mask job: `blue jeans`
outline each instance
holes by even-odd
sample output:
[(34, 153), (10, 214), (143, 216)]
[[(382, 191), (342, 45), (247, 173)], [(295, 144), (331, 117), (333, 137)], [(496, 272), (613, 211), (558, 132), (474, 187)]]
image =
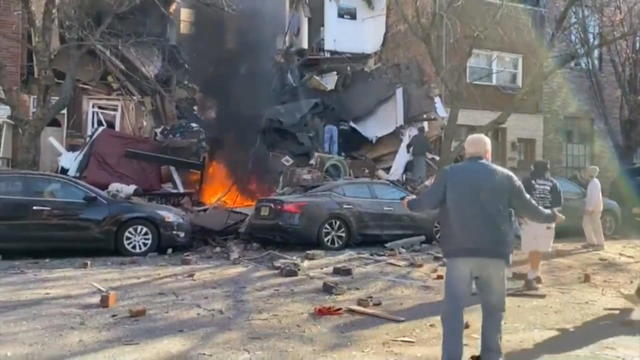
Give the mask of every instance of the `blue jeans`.
[(338, 128), (334, 125), (326, 125), (324, 129), (324, 152), (330, 154), (334, 155), (338, 155)]
[(442, 354), (442, 360), (461, 360), (463, 355), (464, 308), (471, 292), (472, 283), (474, 279), (481, 303), (482, 314), (481, 355), (481, 360), (502, 360), (501, 337), (506, 298), (506, 261), (501, 259), (477, 258), (447, 258), (446, 271), (444, 306), (442, 316), (443, 333)]

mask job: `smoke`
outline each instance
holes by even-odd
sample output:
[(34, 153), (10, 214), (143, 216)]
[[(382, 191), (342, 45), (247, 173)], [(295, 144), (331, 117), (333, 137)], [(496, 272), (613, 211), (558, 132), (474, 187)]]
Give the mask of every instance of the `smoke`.
[(205, 115), (205, 127), (213, 158), (224, 163), (231, 173), (240, 189), (246, 191), (250, 190), (252, 179), (264, 177), (268, 171), (265, 161), (254, 161), (250, 170), (252, 151), (257, 141), (263, 114), (265, 110), (275, 105), (276, 100), (272, 90), (275, 73), (273, 65), (278, 46), (278, 39), (282, 39), (285, 29), (285, 0), (236, 0), (237, 10), (232, 14), (226, 14), (201, 8), (194, 4), (196, 15), (193, 34), (183, 37), (180, 42), (190, 68), (190, 79), (199, 86), (202, 98), (199, 102), (199, 107), (215, 108), (215, 118)]

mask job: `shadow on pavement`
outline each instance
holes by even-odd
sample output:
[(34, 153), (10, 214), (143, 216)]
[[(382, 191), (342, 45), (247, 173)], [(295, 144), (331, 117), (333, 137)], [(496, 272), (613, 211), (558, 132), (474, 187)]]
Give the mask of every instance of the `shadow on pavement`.
[(533, 360), (538, 359), (545, 355), (553, 355), (566, 354), (574, 351), (579, 350), (603, 340), (620, 336), (640, 336), (640, 328), (637, 322), (634, 324), (626, 322), (633, 309), (624, 309), (617, 313), (608, 314), (589, 320), (574, 328), (565, 328), (557, 329), (560, 333), (539, 343), (535, 344), (533, 348), (530, 348), (508, 353), (505, 358), (512, 360)]

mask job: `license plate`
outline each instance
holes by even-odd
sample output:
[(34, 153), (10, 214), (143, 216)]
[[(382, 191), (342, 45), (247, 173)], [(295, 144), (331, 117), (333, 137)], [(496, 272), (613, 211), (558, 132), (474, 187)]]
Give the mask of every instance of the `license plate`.
[(270, 212), (270, 207), (261, 207), (260, 210), (260, 216), (269, 216)]

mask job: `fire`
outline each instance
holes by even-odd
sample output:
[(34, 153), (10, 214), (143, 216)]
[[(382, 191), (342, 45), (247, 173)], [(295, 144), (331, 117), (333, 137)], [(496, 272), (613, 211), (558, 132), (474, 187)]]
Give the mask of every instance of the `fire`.
[(224, 164), (220, 162), (212, 161), (208, 166), (204, 176), (204, 180), (200, 194), (200, 200), (204, 203), (210, 205), (218, 205), (230, 208), (253, 207), (259, 196), (257, 191), (253, 191), (256, 186), (251, 186), (250, 192), (241, 192), (235, 182), (232, 176)]

